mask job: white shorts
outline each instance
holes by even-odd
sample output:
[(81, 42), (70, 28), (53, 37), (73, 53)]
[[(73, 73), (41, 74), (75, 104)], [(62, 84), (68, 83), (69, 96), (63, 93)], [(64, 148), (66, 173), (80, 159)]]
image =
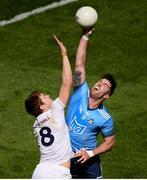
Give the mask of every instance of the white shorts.
[(70, 169), (60, 165), (54, 165), (46, 163), (39, 163), (36, 167), (33, 173), (32, 178), (33, 179), (52, 178), (66, 178), (71, 179)]

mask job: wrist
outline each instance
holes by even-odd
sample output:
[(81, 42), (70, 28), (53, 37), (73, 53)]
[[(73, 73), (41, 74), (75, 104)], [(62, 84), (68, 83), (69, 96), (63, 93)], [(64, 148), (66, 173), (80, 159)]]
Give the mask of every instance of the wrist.
[(89, 156), (89, 158), (93, 157), (94, 155), (93, 151), (91, 150), (86, 150), (86, 151)]
[(83, 34), (82, 39), (83, 39), (87, 41), (89, 40), (88, 36), (84, 35)]
[(67, 54), (65, 53), (61, 55), (63, 56), (61, 57), (67, 56)]

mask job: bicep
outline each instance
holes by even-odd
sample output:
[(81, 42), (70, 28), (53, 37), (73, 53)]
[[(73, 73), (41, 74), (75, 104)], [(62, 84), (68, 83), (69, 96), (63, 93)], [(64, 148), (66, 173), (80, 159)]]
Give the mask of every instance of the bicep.
[(103, 137), (108, 137), (114, 135), (115, 131), (114, 133), (114, 124), (112, 118), (109, 119), (104, 123), (102, 127), (102, 132), (101, 130)]
[(74, 87), (77, 87), (81, 85), (81, 83), (82, 85), (85, 80), (86, 80), (86, 76), (85, 69), (83, 68), (79, 68), (81, 69), (76, 69), (73, 75), (73, 83)]

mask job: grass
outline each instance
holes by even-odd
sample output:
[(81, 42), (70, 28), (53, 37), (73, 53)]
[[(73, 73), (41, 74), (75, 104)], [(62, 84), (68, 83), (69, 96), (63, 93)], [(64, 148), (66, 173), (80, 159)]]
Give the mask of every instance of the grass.
[(0, 16), (0, 20), (12, 18), (12, 17), (25, 12), (30, 11), (41, 6), (44, 6), (50, 4), (54, 2), (57, 2), (61, 0), (42, 0), (44, 1), (36, 0), (31, 0), (33, 1), (27, 0), (18, 0), (20, 1), (12, 0), (1, 0), (0, 13), (1, 11)]
[[(31, 91), (38, 89), (49, 93), (53, 98), (57, 97), (60, 83), (61, 62), (58, 48), (52, 39), (54, 33), (60, 36), (67, 46), (68, 52), (73, 69), (74, 67), (74, 61), (77, 45), (81, 34), (81, 30), (74, 20), (75, 13), (78, 8), (85, 5), (90, 5), (96, 8), (99, 14), (99, 19), (95, 27), (96, 30), (90, 39), (89, 44), (87, 71), (87, 78), (90, 86), (96, 81), (101, 74), (108, 72), (112, 72), (116, 78), (118, 85), (116, 92), (111, 99), (105, 103), (115, 120), (116, 134), (116, 143), (115, 148), (111, 151), (106, 153), (101, 156), (103, 165), (104, 178), (132, 178), (147, 178), (147, 170), (146, 166), (147, 162), (146, 148), (147, 140), (146, 141), (147, 131), (146, 121), (147, 115), (147, 93), (147, 64), (146, 60), (147, 56), (146, 48), (147, 44), (146, 25), (146, 0), (126, 0), (122, 1), (118, 0), (110, 1), (95, 0), (91, 1), (87, 0), (81, 0), (62, 7), (50, 10), (42, 14), (29, 17), (29, 18), (11, 25), (0, 27), (0, 129), (0, 178), (31, 178), (32, 173), (39, 159), (38, 149), (33, 135), (32, 128), (34, 119), (25, 112), (24, 105), (24, 100)], [(0, 1), (0, 15), (1, 19), (6, 19), (21, 12), (27, 11), (46, 4), (49, 1), (27, 1), (23, 0), (18, 3), (16, 0), (10, 1)]]

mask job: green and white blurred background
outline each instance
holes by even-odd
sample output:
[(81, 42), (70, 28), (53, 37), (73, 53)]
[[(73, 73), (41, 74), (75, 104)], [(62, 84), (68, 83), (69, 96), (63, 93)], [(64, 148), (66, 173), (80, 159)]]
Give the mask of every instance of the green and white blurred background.
[[(79, 7), (87, 5), (94, 7), (98, 11), (99, 19), (95, 26), (96, 30), (90, 39), (89, 43), (88, 60), (86, 68), (87, 70), (87, 80), (91, 86), (103, 73), (109, 72), (113, 73), (116, 78), (118, 85), (116, 92), (105, 104), (111, 113), (115, 121), (116, 133), (116, 144), (113, 150), (101, 156), (103, 166), (104, 178), (128, 178), (147, 178), (147, 80), (147, 4), (147, 0), (80, 0), (47, 11), (43, 13), (34, 15), (15, 23), (0, 27), (0, 178), (31, 178), (32, 173), (39, 159), (38, 148), (35, 141), (32, 128), (35, 119), (26, 113), (24, 107), (24, 100), (28, 94), (34, 90), (41, 90), (47, 92), (55, 99), (58, 95), (60, 83), (61, 64), (59, 50), (52, 38), (52, 34), (57, 34), (64, 42), (67, 48), (73, 70), (74, 68), (74, 61), (76, 50), (81, 33), (81, 29), (75, 21), (75, 13)], [(53, 0), (0, 0), (0, 21), (8, 20), (16, 15), (53, 3)]]

